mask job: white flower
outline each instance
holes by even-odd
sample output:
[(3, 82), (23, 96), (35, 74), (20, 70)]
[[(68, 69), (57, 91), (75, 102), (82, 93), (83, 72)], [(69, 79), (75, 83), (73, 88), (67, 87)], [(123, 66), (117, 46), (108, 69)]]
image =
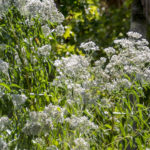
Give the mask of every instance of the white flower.
[(55, 60), (54, 65), (55, 67), (59, 67), (62, 63), (62, 61), (60, 60)]
[(98, 59), (95, 63), (96, 66), (103, 66), (106, 61), (106, 58), (105, 57), (101, 57), (99, 61)]
[(46, 38), (48, 35), (50, 35), (51, 31), (49, 27), (47, 26), (49, 25), (44, 25), (40, 28), (42, 28), (42, 31)]
[(139, 39), (143, 36), (142, 35), (136, 32), (133, 32), (131, 31), (127, 33), (128, 37), (131, 38), (135, 39)]
[(150, 43), (145, 39), (140, 39), (142, 40), (138, 40), (136, 43), (136, 45), (141, 46), (146, 46)]
[(62, 123), (64, 120), (64, 113), (65, 109), (60, 107), (60, 106), (49, 104), (49, 105), (45, 107), (44, 112), (44, 113), (48, 114), (46, 115), (52, 118), (52, 120), (56, 120), (54, 121)]
[(0, 68), (1, 72), (2, 72), (7, 75), (8, 75), (9, 64), (5, 62), (2, 60), (0, 60)]
[(86, 140), (82, 138), (78, 138), (74, 140), (75, 146), (76, 147), (72, 149), (75, 150), (90, 150), (90, 146), (88, 142), (86, 141), (84, 141)]
[(57, 36), (62, 36), (65, 32), (63, 25), (58, 25), (55, 30)]
[(53, 128), (53, 123), (51, 117), (48, 116), (44, 111), (40, 112), (38, 112), (32, 111), (34, 112), (30, 112), (29, 117), (29, 119), (22, 130), (23, 130), (24, 133), (28, 135), (39, 135), (40, 133), (44, 133), (46, 136)]
[(39, 55), (40, 54), (44, 56), (48, 56), (50, 53), (51, 49), (51, 45), (45, 45), (43, 46), (38, 48)]
[(8, 147), (6, 141), (5, 143), (1, 137), (0, 139), (0, 149), (3, 150), (8, 150)]
[(8, 117), (1, 117), (0, 120), (0, 131), (2, 131), (6, 129), (10, 124), (11, 121), (10, 121)]
[(1, 12), (0, 17), (2, 14), (3, 13), (6, 11), (7, 11), (11, 4), (11, 0), (6, 0), (8, 1), (4, 0), (6, 1), (3, 0), (0, 0), (0, 14)]
[(30, 15), (34, 17), (38, 15), (39, 15), (42, 20), (50, 20), (52, 22), (56, 22), (60, 23), (64, 20), (64, 16), (58, 11), (55, 4), (53, 0), (41, 0), (43, 1), (37, 0), (27, 0), (27, 1), (23, 8), (22, 9), (22, 13), (30, 16)]
[(86, 51), (95, 51), (99, 50), (99, 47), (97, 46), (96, 45), (93, 41), (89, 41), (91, 42), (83, 43), (85, 42), (81, 43), (80, 48), (82, 48)]
[(107, 47), (109, 48), (105, 48), (104, 50), (108, 56), (113, 55), (111, 54), (115, 54), (115, 49), (112, 47)]
[(72, 115), (71, 118), (67, 118), (65, 119), (67, 123), (68, 122), (70, 125), (70, 127), (74, 129), (75, 128), (79, 128), (81, 132), (86, 132), (86, 130), (95, 129), (99, 128), (98, 127), (98, 126), (94, 124), (94, 123), (89, 120), (88, 119), (86, 116), (81, 117), (77, 117), (74, 115)]
[(22, 95), (16, 94), (12, 94), (12, 100), (15, 106), (18, 106), (24, 104), (27, 98), (23, 93)]
[(42, 127), (40, 123), (38, 122), (29, 122), (28, 124), (27, 122), (22, 130), (26, 135), (39, 135), (41, 133)]
[[(83, 56), (72, 55), (69, 57), (64, 58), (63, 56), (61, 60), (56, 60), (54, 63), (54, 64), (57, 68), (57, 70), (61, 75), (62, 76), (66, 76), (66, 75), (71, 77), (78, 78), (86, 78), (88, 74), (88, 72), (86, 70), (90, 64), (88, 59)], [(82, 77), (81, 75), (79, 77), (79, 74), (81, 74), (81, 72), (83, 73)]]
[(127, 48), (135, 46), (133, 45), (135, 44), (131, 41), (127, 39), (120, 39), (118, 40), (114, 40), (114, 43), (120, 45), (124, 48)]

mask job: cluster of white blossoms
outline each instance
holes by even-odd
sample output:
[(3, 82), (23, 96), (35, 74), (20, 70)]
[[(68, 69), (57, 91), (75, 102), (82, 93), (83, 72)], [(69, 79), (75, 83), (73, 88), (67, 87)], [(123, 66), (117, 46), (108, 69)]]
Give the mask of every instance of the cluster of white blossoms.
[[(137, 80), (144, 84), (144, 80), (149, 81), (150, 77), (149, 76), (150, 54), (150, 50), (147, 45), (148, 45), (148, 43), (145, 39), (141, 39), (141, 35), (137, 33), (131, 32), (130, 31), (127, 35), (129, 36), (128, 39), (115, 40), (114, 43), (117, 44), (118, 48), (116, 51), (120, 51), (118, 55), (114, 53), (110, 59), (109, 58), (109, 62), (106, 66), (104, 70), (103, 70), (108, 77), (109, 82), (108, 82), (105, 84), (108, 89), (110, 86), (110, 84), (113, 88), (112, 89), (118, 88), (119, 90), (120, 86), (129, 87)], [(132, 80), (128, 80), (125, 76), (125, 74), (129, 76), (131, 79)], [(106, 51), (106, 54), (109, 55), (110, 53)], [(95, 69), (96, 69), (99, 67), (97, 66)]]
[(8, 75), (9, 64), (8, 63), (3, 61), (4, 60), (0, 60), (0, 71), (5, 74)]
[(108, 56), (113, 56), (111, 55), (115, 54), (116, 51), (115, 50), (113, 47), (109, 47), (104, 49), (105, 53), (107, 53)]
[(0, 149), (3, 150), (8, 150), (8, 146), (6, 142), (1, 138), (0, 139)]
[[(56, 67), (58, 74), (53, 82), (53, 85), (64, 88), (64, 87), (67, 88), (67, 98), (69, 101), (67, 102), (71, 104), (74, 100), (74, 97), (77, 103), (80, 103), (84, 101), (85, 104), (88, 99), (84, 98), (82, 101), (80, 97), (86, 97), (86, 92), (88, 92), (93, 84), (92, 82), (91, 84), (90, 78), (92, 78), (92, 76), (89, 69), (90, 69), (90, 59), (84, 56), (72, 55), (70, 57), (62, 58), (54, 62), (54, 66)], [(94, 98), (94, 92), (91, 97)]]
[(53, 131), (53, 125), (54, 121), (56, 123), (62, 123), (64, 120), (64, 110), (65, 112), (64, 108), (61, 108), (61, 107), (50, 104), (47, 106), (46, 106), (44, 110), (40, 112), (30, 112), (29, 117), (29, 119), (25, 125), (23, 129), (23, 132), (28, 135), (39, 135), (40, 133), (44, 133), (46, 136), (52, 129)]
[(62, 36), (65, 32), (64, 27), (61, 23), (61, 25), (58, 25), (55, 30), (57, 36)]
[(135, 39), (139, 39), (143, 36), (142, 35), (136, 32), (129, 32), (127, 33), (128, 37)]
[(40, 28), (42, 28), (42, 31), (45, 36), (46, 37), (50, 35), (51, 31), (48, 25), (44, 25)]
[(10, 0), (4, 1), (6, 0), (0, 0), (0, 16), (3, 15), (1, 14), (5, 12), (3, 11), (5, 11), (10, 7), (11, 3), (11, 1)]
[(99, 50), (99, 47), (97, 46), (96, 45), (93, 41), (89, 41), (89, 42), (84, 43), (86, 42), (81, 43), (80, 48), (81, 48), (88, 52), (91, 51), (95, 51)]
[(53, 126), (51, 118), (49, 118), (46, 116), (48, 115), (42, 112), (30, 112), (30, 116), (29, 114), (30, 117), (26, 124), (25, 125), (23, 129), (23, 132), (27, 135), (40, 135), (38, 134), (43, 133), (47, 134), (52, 128), (53, 130)]
[[(62, 58), (60, 60), (56, 60), (54, 63), (58, 73), (58, 75), (53, 82), (54, 85), (64, 87), (68, 89), (67, 95), (68, 103), (70, 104), (74, 101), (79, 102), (79, 101), (85, 104), (91, 103), (96, 101), (100, 97), (96, 96), (97, 90), (102, 91), (107, 91), (107, 93), (111, 93), (114, 90), (121, 90), (124, 88), (129, 88), (137, 82), (137, 81), (141, 83), (141, 87), (146, 81), (150, 81), (150, 50), (148, 46), (148, 42), (144, 39), (142, 39), (140, 34), (132, 32), (127, 33), (128, 37), (123, 39), (117, 40), (114, 41), (116, 48), (111, 47), (104, 49), (104, 50), (108, 57), (102, 57), (95, 62), (95, 66), (90, 65), (91, 58), (87, 56), (87, 57), (83, 56), (71, 55), (70, 57)], [(85, 49), (88, 50), (88, 48)]]
[(10, 124), (11, 122), (8, 117), (1, 117), (0, 120), (0, 131), (4, 131)]
[[(111, 92), (113, 90), (120, 90), (120, 88), (130, 88), (136, 81), (140, 81), (143, 85), (145, 81), (149, 82), (150, 76), (149, 78), (150, 73), (149, 69), (150, 55), (150, 50), (148, 47), (149, 42), (144, 39), (141, 39), (142, 36), (140, 34), (133, 32), (127, 32), (128, 38), (113, 41), (117, 45), (117, 49), (111, 48), (105, 49), (105, 51), (109, 59), (109, 63), (102, 70), (103, 66), (102, 67), (103, 63), (97, 62), (96, 61), (96, 65), (93, 69), (96, 71), (95, 76), (97, 76), (97, 79), (101, 77), (102, 78), (101, 82), (98, 83), (97, 86), (101, 87), (102, 90), (107, 90)], [(125, 76), (126, 74), (130, 79), (130, 80)], [(100, 84), (103, 83), (102, 85)]]
[(52, 118), (52, 120), (58, 123), (58, 122), (61, 123), (65, 120), (64, 119), (65, 108), (61, 108), (60, 106), (49, 104), (49, 105), (45, 107), (44, 112), (45, 114), (46, 112), (47, 116)]
[(74, 140), (75, 146), (73, 149), (74, 150), (90, 150), (90, 146), (88, 142), (86, 141), (84, 141), (86, 140), (82, 138), (78, 138)]
[(51, 45), (47, 44), (48, 45), (45, 45), (41, 47), (38, 48), (38, 52), (40, 55), (47, 56), (50, 54), (51, 49)]
[(55, 22), (60, 23), (64, 20), (64, 16), (58, 10), (55, 5), (54, 0), (23, 0), (5, 0), (0, 0), (0, 13), (2, 13), (8, 10), (12, 5), (12, 4), (18, 8), (20, 12), (24, 15), (35, 17), (38, 16), (43, 20), (50, 20), (51, 22)]
[(12, 101), (15, 106), (19, 106), (25, 103), (25, 102), (27, 98), (23, 93), (22, 95), (16, 94), (12, 94)]
[(96, 125), (85, 116), (79, 117), (74, 116), (76, 115), (72, 115), (71, 118), (66, 118), (65, 121), (69, 123), (71, 129), (79, 129), (80, 132), (83, 133), (87, 132), (92, 129), (98, 129), (98, 126)]
[(43, 1), (37, 0), (27, 0), (27, 1), (23, 8), (22, 9), (22, 13), (24, 13), (26, 15), (32, 16), (34, 17), (38, 15), (39, 15), (40, 18), (44, 20), (50, 20), (51, 22), (55, 22), (60, 23), (64, 20), (64, 16), (58, 11), (54, 2), (54, 0), (41, 0)]
[[(59, 71), (60, 76), (61, 74), (69, 76), (72, 78), (77, 77), (77, 78), (81, 78), (80, 74), (84, 72), (85, 73), (87, 73), (87, 70), (86, 72), (88, 65), (89, 67), (90, 63), (87, 58), (86, 58), (83, 56), (72, 55), (69, 57), (65, 57), (67, 58), (62, 57), (61, 60), (56, 60), (54, 63), (54, 65), (57, 69), (58, 73)], [(85, 79), (87, 78), (85, 77), (89, 75), (88, 74), (84, 74), (86, 75), (81, 77)]]

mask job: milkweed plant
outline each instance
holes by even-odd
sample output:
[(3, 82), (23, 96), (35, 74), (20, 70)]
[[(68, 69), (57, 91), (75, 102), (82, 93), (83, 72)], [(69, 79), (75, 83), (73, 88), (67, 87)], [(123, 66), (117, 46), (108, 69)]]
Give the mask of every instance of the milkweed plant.
[(79, 54), (76, 50), (69, 52), (69, 48), (62, 48), (66, 41), (63, 36), (66, 28), (63, 24), (65, 18), (61, 12), (59, 12), (53, 0), (10, 0), (6, 1), (0, 0), (0, 96), (0, 150), (21, 150), (25, 149), (30, 150), (75, 150), (126, 149), (127, 147), (136, 148), (141, 150), (150, 148), (150, 111), (149, 107), (150, 101), (150, 52), (148, 40), (142, 38), (141, 34), (134, 32), (128, 32), (126, 38), (114, 40), (113, 46), (103, 49), (104, 55), (95, 61), (94, 57), (94, 53), (101, 50), (93, 41), (83, 42), (78, 48)]

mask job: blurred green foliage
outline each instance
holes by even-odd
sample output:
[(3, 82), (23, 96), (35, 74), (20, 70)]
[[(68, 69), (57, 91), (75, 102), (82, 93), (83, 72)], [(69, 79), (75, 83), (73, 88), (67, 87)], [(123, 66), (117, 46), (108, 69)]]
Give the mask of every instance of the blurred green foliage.
[(67, 32), (72, 31), (70, 33), (66, 33), (66, 37), (65, 35), (66, 42), (73, 44), (75, 43), (79, 46), (81, 42), (83, 42), (91, 40), (101, 47), (106, 47), (111, 45), (113, 40), (117, 38), (119, 38), (125, 36), (125, 33), (129, 30), (130, 18), (131, 14), (130, 9), (130, 7), (132, 0), (126, 0), (122, 6), (120, 8), (108, 6), (105, 0), (68, 0), (55, 0), (57, 5), (59, 9), (64, 15), (66, 18), (65, 24), (68, 28)]

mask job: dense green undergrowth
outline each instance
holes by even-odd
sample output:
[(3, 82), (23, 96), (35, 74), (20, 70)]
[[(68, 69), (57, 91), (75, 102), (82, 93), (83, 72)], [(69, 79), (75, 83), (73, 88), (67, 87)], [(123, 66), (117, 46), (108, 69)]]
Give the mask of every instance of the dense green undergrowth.
[[(62, 25), (63, 17), (54, 5), (53, 1), (46, 0), (40, 3), (42, 11), (39, 11), (38, 15), (33, 15), (37, 9), (34, 1), (21, 6), (16, 2), (18, 9), (14, 6), (2, 12), (0, 20), (0, 149), (21, 150), (25, 149), (30, 150), (99, 150), (109, 150), (126, 149), (128, 148), (141, 150), (150, 148), (150, 99), (149, 95), (150, 85), (150, 73), (149, 69), (150, 59), (150, 50), (148, 46), (148, 42), (137, 33), (129, 32), (126, 38), (113, 41), (113, 47), (104, 48), (97, 46), (94, 42), (83, 39), (92, 36), (90, 31), (82, 40), (68, 39), (70, 35), (75, 37), (77, 24), (69, 23), (69, 18), (66, 18), (65, 26)], [(52, 16), (47, 16), (47, 11), (53, 12)], [(53, 6), (49, 11), (45, 4)], [(78, 23), (84, 24), (83, 17)], [(102, 38), (97, 37), (96, 43)], [(97, 58), (98, 53), (103, 54)], [(28, 11), (24, 14), (21, 10)], [(44, 12), (46, 17), (41, 16)], [(122, 30), (127, 31), (124, 27)], [(88, 20), (90, 22), (90, 14)]]

